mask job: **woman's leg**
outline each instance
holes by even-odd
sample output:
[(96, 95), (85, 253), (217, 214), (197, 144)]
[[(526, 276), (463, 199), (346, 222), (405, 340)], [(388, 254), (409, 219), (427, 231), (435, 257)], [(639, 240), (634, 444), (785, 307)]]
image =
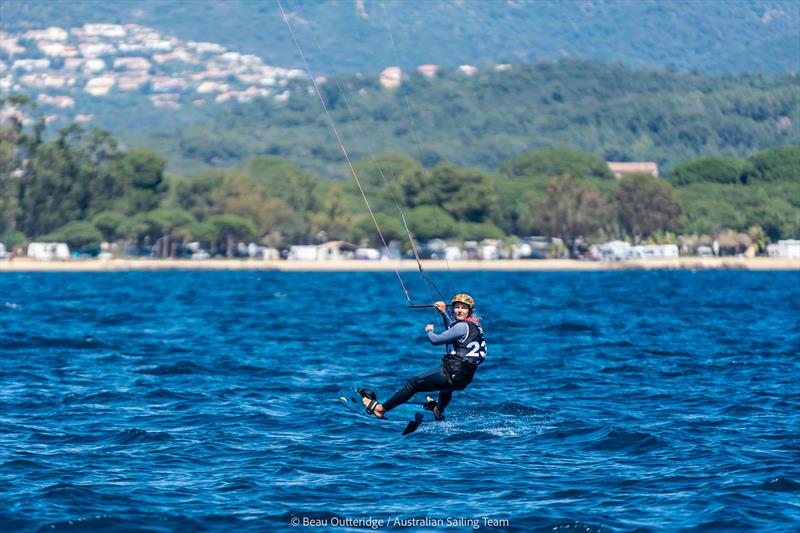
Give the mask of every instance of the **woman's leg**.
[(443, 391), (449, 389), (441, 366), (436, 368), (411, 379), (398, 391), (388, 400), (382, 404), (384, 413), (410, 400), (413, 395), (419, 392)]
[(439, 393), (437, 404), (437, 408), (440, 415), (442, 415), (445, 409), (450, 402), (452, 398), (452, 391), (446, 390)]

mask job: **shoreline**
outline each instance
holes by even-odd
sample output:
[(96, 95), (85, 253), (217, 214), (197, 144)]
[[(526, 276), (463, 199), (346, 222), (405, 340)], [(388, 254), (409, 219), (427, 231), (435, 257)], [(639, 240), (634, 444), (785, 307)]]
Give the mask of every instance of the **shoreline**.
[[(218, 259), (196, 260), (158, 259), (102, 259), (58, 260), (48, 261), (20, 258), (12, 260), (0, 261), (0, 272), (98, 272), (179, 270), (234, 271), (257, 270), (287, 272), (353, 272), (414, 271), (418, 269), (416, 261), (412, 259), (381, 261), (340, 260), (336, 261), (269, 261), (249, 259)], [(563, 259), (523, 260), (461, 260), (455, 261), (433, 260), (422, 260), (423, 268), (430, 271), (593, 271), (648, 270), (800, 270), (800, 259), (761, 257), (750, 258), (740, 257), (685, 257), (670, 259), (653, 259), (619, 262), (600, 262)]]

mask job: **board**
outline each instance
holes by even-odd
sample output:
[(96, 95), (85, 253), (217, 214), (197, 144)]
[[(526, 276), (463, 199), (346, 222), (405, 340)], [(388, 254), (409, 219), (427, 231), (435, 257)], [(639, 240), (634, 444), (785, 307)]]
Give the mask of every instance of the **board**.
[[(341, 388), (337, 396), (338, 400), (346, 409), (359, 415), (373, 419), (391, 422), (399, 422), (407, 424), (406, 428), (403, 433), (404, 435), (414, 431), (424, 421), (431, 421), (435, 420), (432, 412), (423, 408), (423, 403), (416, 401), (412, 397), (412, 401), (401, 405), (393, 409), (382, 418), (368, 413), (363, 405), (361, 394), (357, 391), (358, 387), (352, 386)], [(375, 392), (379, 400), (386, 398), (377, 391)]]

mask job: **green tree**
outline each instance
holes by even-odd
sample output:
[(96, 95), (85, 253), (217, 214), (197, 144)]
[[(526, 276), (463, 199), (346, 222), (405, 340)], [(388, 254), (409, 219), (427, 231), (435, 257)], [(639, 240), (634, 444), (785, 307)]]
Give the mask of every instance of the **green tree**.
[[(390, 185), (395, 194), (391, 196), (394, 200), (396, 196), (398, 204), (404, 209), (416, 207), (424, 205), (435, 205), (439, 200), (439, 191), (430, 172), (420, 166), (411, 167), (400, 173)], [(390, 194), (383, 195), (388, 198)], [(392, 189), (383, 189), (386, 191)]]
[(682, 187), (676, 190), (686, 221), (684, 228), (687, 233), (713, 235), (728, 229), (738, 232), (746, 232), (751, 226), (760, 226), (771, 240), (796, 237), (800, 232), (800, 187), (793, 182), (769, 181), (754, 184), (742, 185), (731, 185), (711, 183), (696, 183)]
[(456, 233), (460, 239), (469, 240), (494, 239), (502, 239), (507, 236), (501, 229), (492, 223), (488, 222), (481, 223), (467, 222), (459, 222), (456, 226)]
[(257, 236), (258, 231), (254, 224), (249, 220), (243, 217), (232, 214), (223, 214), (210, 217), (207, 222), (215, 228), (216, 241), (224, 243), (226, 256), (233, 257), (234, 246), (237, 240), (249, 239)]
[(71, 194), (72, 184), (70, 178), (72, 172), (70, 162), (57, 142), (37, 145), (31, 156), (20, 179), (19, 190), (19, 213), (16, 224), (20, 231), (29, 236), (46, 234), (73, 220), (79, 220), (82, 214), (80, 207), (75, 201), (76, 196)]
[(89, 199), (85, 214), (89, 216), (106, 210), (117, 209), (121, 207), (120, 199), (125, 193), (127, 182), (115, 172), (116, 162), (124, 155), (119, 151), (117, 142), (108, 131), (100, 129), (93, 129), (81, 139), (80, 151), (82, 164), (87, 168), (89, 178), (86, 187)]
[(604, 196), (597, 192), (580, 186), (568, 175), (553, 178), (548, 182), (545, 203), (532, 206), (533, 210), (537, 213), (538, 224), (547, 235), (558, 237), (565, 243), (571, 257), (575, 257), (577, 253), (577, 241), (579, 237), (590, 238), (597, 234), (607, 225), (611, 210)]
[(194, 222), (194, 218), (190, 214), (180, 210), (163, 208), (137, 214), (125, 220), (118, 231), (135, 241), (140, 248), (146, 244), (153, 244), (155, 248), (154, 253), (162, 257), (174, 256), (181, 243), (191, 235), (190, 230)]
[(787, 146), (764, 151), (753, 155), (748, 158), (749, 166), (744, 173), (743, 180), (747, 183), (770, 181), (781, 181), (792, 182), (796, 184), (800, 183), (800, 146)]
[(310, 242), (313, 238), (313, 229), (311, 221), (311, 215), (318, 210), (320, 202), (319, 193), (320, 182), (317, 176), (301, 169), (297, 165), (275, 157), (259, 157), (249, 162), (242, 167), (242, 172), (252, 177), (255, 183), (263, 187), (269, 197), (281, 199), (288, 207), (291, 217), (280, 225), (282, 231), (292, 242), (301, 243)]
[(648, 237), (657, 232), (673, 232), (678, 230), (680, 221), (681, 209), (670, 185), (649, 174), (631, 174), (623, 177), (617, 190), (617, 210), (622, 228), (637, 241)]
[(746, 165), (745, 161), (733, 158), (715, 156), (697, 158), (681, 163), (676, 166), (669, 179), (674, 186), (682, 186), (698, 182), (728, 183), (733, 184), (739, 183)]
[(576, 179), (592, 178), (613, 179), (613, 175), (610, 171), (606, 162), (602, 157), (568, 148), (545, 148), (524, 153), (503, 164), (500, 171), (508, 177), (516, 179), (528, 176), (553, 177), (568, 174)]
[(195, 222), (187, 226), (187, 230), (191, 239), (198, 241), (209, 243), (212, 250), (216, 250), (216, 241), (218, 237), (217, 228), (211, 223), (207, 221)]
[(428, 240), (434, 238), (446, 238), (456, 236), (457, 225), (455, 219), (447, 212), (443, 209), (436, 206), (420, 206), (406, 211), (405, 216), (410, 230), (416, 239), (423, 240)]
[(125, 180), (126, 186), (126, 205), (128, 214), (146, 212), (157, 208), (164, 198), (168, 188), (168, 183), (164, 180), (165, 160), (161, 156), (149, 150), (141, 148), (136, 148), (129, 151), (119, 159), (114, 170), (120, 178)]
[(312, 225), (314, 229), (314, 233), (318, 236), (318, 240), (325, 241), (332, 239), (338, 239), (349, 240), (353, 238), (353, 233), (352, 229), (353, 217), (352, 213), (345, 210), (343, 206), (343, 196), (341, 184), (337, 183), (332, 185), (325, 200), (323, 212), (312, 214)]
[(294, 213), (283, 199), (278, 197), (270, 197), (263, 186), (255, 181), (252, 177), (234, 172), (226, 172), (221, 184), (209, 194), (214, 214), (234, 213), (253, 222), (258, 229), (258, 234), (263, 235), (273, 230), (286, 225), (294, 219)]
[(156, 248), (156, 253), (162, 257), (166, 257), (175, 256), (177, 251), (190, 234), (188, 229), (195, 220), (190, 214), (182, 210), (168, 209), (161, 208), (151, 211), (146, 214), (146, 221), (147, 221), (157, 237), (155, 242)]
[(362, 184), (372, 190), (379, 189), (385, 186), (386, 183), (391, 183), (404, 173), (417, 170), (423, 168), (418, 162), (407, 154), (396, 152), (387, 152), (372, 157), (360, 159), (354, 163), (354, 168)]
[[(422, 166), (418, 162), (408, 155), (399, 153), (383, 153), (376, 156), (359, 160), (354, 163), (354, 169), (375, 210), (388, 212), (395, 209), (395, 202), (403, 208), (429, 203), (432, 199), (429, 192), (427, 199), (420, 196), (426, 190), (431, 179)], [(347, 190), (353, 196), (360, 196), (357, 186), (351, 177)]]
[(73, 124), (60, 129), (56, 140), (43, 143), (44, 124), (38, 121), (31, 134), (24, 131), (21, 124), (12, 119), (8, 126), (3, 125), (0, 152), (0, 166), (7, 172), (0, 183), (0, 199), (3, 215), (0, 219), (0, 225), (21, 230), (28, 235), (41, 235), (72, 221), (85, 219), (102, 210), (111, 208), (115, 199), (125, 188), (113, 178), (110, 168), (119, 155), (116, 142), (107, 131), (93, 130), (87, 133), (80, 126)]
[(72, 249), (80, 249), (90, 245), (98, 245), (103, 238), (101, 233), (94, 225), (87, 221), (72, 221), (48, 234), (38, 237), (38, 240), (50, 242), (66, 242)]
[(23, 142), (23, 136), (21, 130), (21, 124), (12, 122), (0, 125), (0, 242), (4, 241), (3, 236), (15, 231), (19, 212), (19, 185), (23, 162), (19, 156), (20, 146)]
[(312, 212), (317, 208), (319, 200), (315, 193), (320, 180), (314, 175), (301, 169), (296, 165), (288, 161), (274, 157), (259, 157), (247, 163), (242, 169), (243, 173), (252, 176), (256, 183), (263, 185), (269, 196), (281, 198), (295, 211), (302, 213)]
[(513, 180), (509, 179), (502, 175), (494, 177), (494, 187), (498, 198), (493, 211), (490, 215), (490, 220), (508, 234), (521, 236), (530, 235), (534, 228), (535, 217), (531, 206), (544, 204), (544, 200), (547, 180), (537, 177), (533, 178), (529, 177)]
[(800, 208), (793, 206), (785, 198), (767, 195), (759, 202), (755, 202), (744, 210), (743, 224), (734, 228), (741, 231), (759, 225), (771, 241), (789, 238), (796, 238), (800, 233)]
[(432, 170), (432, 186), (435, 187), (436, 203), (451, 215), (455, 220), (480, 223), (486, 221), (493, 210), (496, 202), (496, 197), (492, 182), (484, 172), (478, 169), (470, 168), (460, 168), (450, 163), (440, 163)]
[(223, 185), (226, 172), (221, 170), (207, 170), (199, 173), (191, 179), (179, 179), (174, 181), (174, 200), (178, 208), (188, 211), (199, 220), (203, 220), (216, 213), (217, 208), (214, 203), (213, 193)]
[[(367, 241), (369, 245), (381, 249), (383, 245), (374, 223), (369, 214), (364, 213), (353, 217), (352, 234), (354, 241)], [(387, 245), (392, 241), (398, 241), (409, 246), (406, 232), (402, 223), (398, 216), (391, 216), (379, 213), (376, 213), (376, 219), (383, 235), (386, 240)]]
[(126, 221), (126, 217), (120, 213), (115, 211), (104, 211), (92, 217), (92, 224), (101, 232), (102, 236), (105, 241), (112, 242), (124, 236), (122, 230)]

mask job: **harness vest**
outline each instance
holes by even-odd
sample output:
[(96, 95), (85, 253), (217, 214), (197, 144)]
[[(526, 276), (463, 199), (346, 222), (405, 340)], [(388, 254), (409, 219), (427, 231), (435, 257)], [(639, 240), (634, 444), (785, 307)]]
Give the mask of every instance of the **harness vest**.
[(460, 320), (455, 323), (462, 322), (466, 323), (469, 329), (469, 333), (463, 341), (459, 339), (452, 341), (452, 348), (448, 355), (453, 356), (473, 364), (478, 365), (484, 361), (487, 351), (482, 328), (478, 325), (471, 321), (465, 320)]

